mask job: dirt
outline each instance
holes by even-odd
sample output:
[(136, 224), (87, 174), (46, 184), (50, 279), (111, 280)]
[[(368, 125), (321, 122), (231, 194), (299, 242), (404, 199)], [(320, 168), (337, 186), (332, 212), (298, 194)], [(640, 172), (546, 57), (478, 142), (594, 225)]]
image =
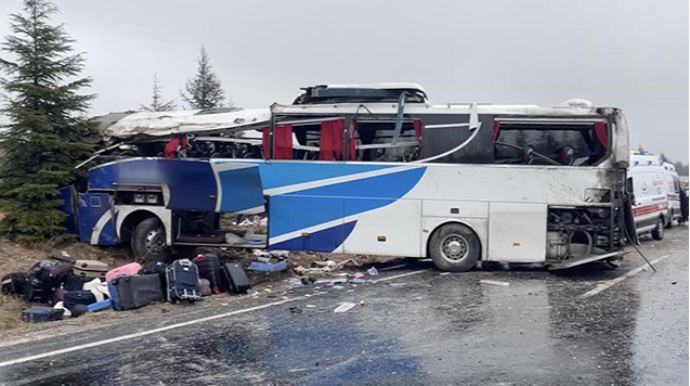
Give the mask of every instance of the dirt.
[[(117, 248), (99, 248), (74, 242), (31, 244), (30, 245), (14, 243), (4, 238), (0, 238), (0, 276), (13, 272), (25, 272), (38, 261), (47, 259), (47, 253), (51, 251), (64, 251), (77, 258), (98, 260), (106, 262), (110, 267), (116, 267), (129, 261), (128, 251)], [(22, 309), (28, 306), (19, 295), (0, 295), (0, 332), (21, 326), (20, 314)]]
[[(141, 309), (124, 312), (115, 312), (109, 311), (85, 315), (77, 319), (67, 319), (58, 323), (36, 324), (23, 324), (20, 319), (21, 310), (28, 306), (19, 295), (0, 295), (0, 342), (35, 339), (43, 335), (53, 335), (67, 333), (76, 329), (83, 329), (89, 326), (103, 327), (126, 319), (130, 322), (163, 312), (185, 312), (188, 307), (177, 307), (166, 303), (151, 305)], [(99, 260), (105, 262), (112, 268), (122, 265), (131, 261), (128, 250), (123, 248), (108, 247), (104, 248), (91, 246), (75, 242), (26, 245), (11, 242), (6, 239), (0, 239), (0, 276), (12, 272), (25, 272), (38, 261), (47, 259), (47, 253), (51, 251), (64, 251), (75, 258)], [(265, 288), (273, 289), (271, 293), (281, 293), (288, 289), (285, 280), (291, 277), (299, 277), (293, 270), (297, 267), (311, 268), (314, 262), (332, 260), (336, 262), (347, 259), (353, 259), (362, 264), (362, 268), (351, 268), (356, 270), (363, 269), (368, 265), (389, 262), (393, 257), (300, 252), (290, 252), (288, 258), (288, 272), (247, 272), (253, 286), (250, 293), (258, 292), (262, 296), (266, 296)], [(242, 263), (245, 267), (256, 258), (252, 250), (235, 250), (199, 247), (188, 255), (179, 257), (190, 258), (199, 253), (217, 253), (223, 261), (233, 261)], [(204, 298), (203, 307), (212, 306), (232, 300), (226, 294)], [(317, 276), (328, 276), (327, 273)]]

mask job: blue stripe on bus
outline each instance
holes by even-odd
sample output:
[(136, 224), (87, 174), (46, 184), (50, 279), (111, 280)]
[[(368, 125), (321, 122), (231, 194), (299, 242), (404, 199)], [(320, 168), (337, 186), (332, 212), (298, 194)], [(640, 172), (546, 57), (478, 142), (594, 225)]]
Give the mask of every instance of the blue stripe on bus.
[(269, 236), (274, 237), (290, 233), (383, 207), (391, 204), (405, 195), (416, 185), (423, 175), (426, 168), (422, 167), (389, 174), (334, 184), (322, 187), (304, 190), (282, 195), (270, 196), (269, 217), (280, 221), (269, 221)]
[[(350, 164), (332, 163), (319, 163), (318, 161), (302, 162), (279, 162), (253, 161), (241, 160), (242, 163), (249, 163), (259, 165), (262, 183), (264, 189), (271, 189), (304, 183), (346, 176), (398, 167), (399, 165)], [(239, 163), (232, 161), (215, 161), (211, 161), (218, 164)]]
[(281, 250), (304, 250), (320, 252), (332, 252), (340, 246), (351, 233), (357, 221), (352, 221), (347, 223), (339, 225), (312, 233), (306, 238), (301, 236), (281, 242), (270, 245), (270, 249)]

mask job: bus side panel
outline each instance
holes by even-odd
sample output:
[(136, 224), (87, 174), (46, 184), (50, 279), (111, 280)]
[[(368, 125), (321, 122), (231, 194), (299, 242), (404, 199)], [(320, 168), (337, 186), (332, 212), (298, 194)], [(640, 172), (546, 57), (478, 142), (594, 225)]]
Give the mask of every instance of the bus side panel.
[(67, 214), (67, 218), (65, 224), (67, 233), (75, 235), (79, 235), (78, 225), (76, 216), (77, 216), (75, 203), (76, 199), (76, 192), (74, 186), (69, 185), (58, 190), (59, 194), (59, 199), (63, 200), (63, 203), (56, 208), (66, 214)]
[(113, 222), (110, 197), (107, 193), (85, 193), (79, 194), (78, 203), (79, 204), (78, 211), (79, 235), (81, 243), (86, 243), (94, 245), (113, 245), (118, 243), (119, 241), (115, 231)]
[(516, 263), (537, 263), (545, 261), (546, 253), (547, 218), (547, 205), (540, 204), (489, 203), (489, 237), (488, 260), (497, 261), (508, 261)]
[(420, 248), (421, 218), (421, 201), (405, 199), (396, 200), (377, 198), (347, 198), (345, 202), (345, 213), (361, 213), (360, 207), (376, 207), (380, 208), (356, 215), (356, 224), (352, 233), (344, 242), (344, 253), (355, 254), (373, 254), (410, 257), (420, 257), (414, 255)]
[(353, 224), (344, 224), (343, 220), (344, 214), (344, 198), (291, 195), (270, 196), (269, 211), (269, 243), (271, 249), (280, 250), (297, 250), (327, 252), (341, 252), (343, 242), (352, 229)]

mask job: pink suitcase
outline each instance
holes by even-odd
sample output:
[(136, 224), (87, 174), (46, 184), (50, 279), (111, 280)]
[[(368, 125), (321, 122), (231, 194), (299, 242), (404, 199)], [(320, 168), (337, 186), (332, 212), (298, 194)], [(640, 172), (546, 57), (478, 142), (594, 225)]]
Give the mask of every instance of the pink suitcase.
[(142, 267), (139, 263), (133, 262), (135, 263), (129, 263), (111, 270), (107, 272), (105, 277), (106, 281), (110, 281), (113, 278), (120, 275), (133, 275), (138, 274)]

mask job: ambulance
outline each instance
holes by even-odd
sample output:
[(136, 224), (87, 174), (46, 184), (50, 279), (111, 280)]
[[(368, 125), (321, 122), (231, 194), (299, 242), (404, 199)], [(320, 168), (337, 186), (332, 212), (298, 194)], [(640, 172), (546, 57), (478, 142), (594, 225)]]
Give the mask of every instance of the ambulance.
[(664, 235), (664, 228), (672, 227), (674, 221), (680, 221), (682, 217), (680, 202), (680, 183), (674, 166), (669, 163), (665, 163), (661, 157), (644, 151), (631, 151), (628, 179), (634, 193), (633, 208), (633, 215), (638, 234), (650, 233), (655, 240), (662, 240)]

